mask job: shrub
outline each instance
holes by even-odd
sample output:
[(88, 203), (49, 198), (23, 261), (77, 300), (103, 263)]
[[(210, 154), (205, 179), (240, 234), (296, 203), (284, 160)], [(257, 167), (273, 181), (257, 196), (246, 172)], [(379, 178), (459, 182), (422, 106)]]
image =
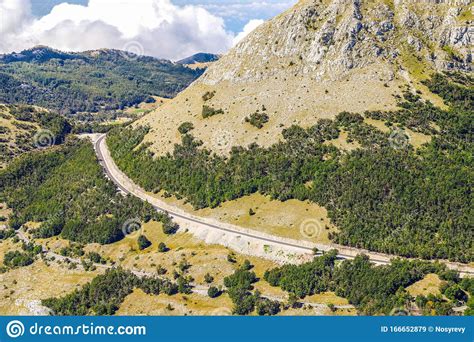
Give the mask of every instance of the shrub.
[(217, 91), (211, 91), (213, 92), (207, 91), (202, 97), (203, 101), (207, 102), (208, 101), (210, 100), (215, 96), (216, 92)]
[(252, 114), (244, 120), (246, 121), (246, 122), (251, 124), (251, 125), (260, 129), (263, 128), (264, 124), (268, 122), (269, 120), (269, 116), (265, 113), (259, 113), (257, 112)]
[(143, 250), (149, 247), (152, 243), (144, 235), (140, 235), (138, 238), (137, 243), (138, 241), (138, 246), (140, 250)]
[(106, 264), (106, 261), (99, 253), (95, 252), (89, 252), (86, 256), (91, 262), (95, 263)]
[(7, 239), (16, 235), (16, 234), (15, 230), (11, 229), (7, 229), (5, 230), (0, 230), (0, 240), (2, 240)]
[(446, 288), (444, 292), (443, 292), (446, 297), (452, 300), (457, 300), (462, 302), (466, 302), (468, 299), (468, 295), (462, 290), (458, 284), (454, 284)]
[(48, 238), (59, 235), (63, 229), (64, 225), (64, 221), (62, 217), (58, 216), (54, 216), (53, 218), (41, 224), (39, 228), (33, 231), (32, 234), (34, 238)]
[(30, 254), (32, 253), (25, 253), (18, 251), (10, 251), (5, 254), (4, 258), (4, 262), (3, 262), (5, 266), (14, 268), (15, 267), (21, 267), (31, 265), (34, 261), (34, 257)]
[(20, 229), (24, 222), (19, 217), (14, 214), (11, 217), (10, 215), (9, 223), (9, 227), (14, 230), (16, 230)]
[(191, 264), (186, 261), (188, 260), (183, 260), (179, 263), (178, 267), (180, 271), (184, 273), (185, 272), (191, 267)]
[(194, 129), (194, 125), (190, 122), (183, 122), (178, 128), (179, 133), (182, 134), (186, 134), (192, 130)]
[(336, 122), (341, 125), (345, 127), (349, 126), (353, 124), (358, 124), (363, 123), (364, 119), (360, 114), (356, 114), (347, 112), (342, 112), (336, 116)]
[(280, 304), (278, 301), (274, 301), (266, 298), (259, 298), (256, 302), (256, 311), (258, 315), (262, 316), (267, 315), (272, 316), (278, 314), (280, 311)]
[(250, 261), (246, 259), (242, 265), (241, 268), (243, 270), (248, 271), (253, 268), (253, 266), (250, 262)]
[(159, 265), (158, 267), (157, 265), (157, 274), (159, 275), (163, 275), (167, 273), (167, 271), (163, 266)]
[(162, 223), (162, 225), (163, 233), (167, 235), (171, 235), (176, 233), (179, 228), (179, 225), (173, 221), (169, 215), (167, 214), (161, 214), (160, 220)]
[(254, 272), (251, 272), (241, 269), (234, 271), (234, 274), (224, 278), (224, 285), (228, 288), (237, 287), (241, 287), (246, 289), (250, 289), (251, 288), (253, 283), (257, 281), (257, 278)]
[(169, 249), (166, 245), (165, 243), (161, 242), (160, 242), (158, 246), (158, 252), (163, 253), (167, 252)]
[(220, 114), (224, 114), (224, 111), (221, 109), (215, 109), (209, 106), (205, 105), (203, 105), (202, 114), (203, 118), (207, 118), (212, 116)]
[(213, 282), (214, 281), (214, 277), (212, 276), (208, 273), (206, 273), (204, 277), (205, 282), (209, 284)]
[(73, 257), (71, 258), (83, 256), (85, 253), (83, 250), (83, 246), (76, 244), (72, 243), (67, 246), (62, 248), (61, 249), (59, 252), (60, 255), (67, 257)]
[(237, 261), (236, 262), (236, 257), (234, 253), (232, 253), (232, 252), (228, 254), (227, 257), (227, 261), (231, 263), (236, 263)]
[(208, 290), (208, 295), (210, 298), (214, 298), (218, 297), (221, 293), (221, 292), (217, 287), (213, 286), (211, 286)]

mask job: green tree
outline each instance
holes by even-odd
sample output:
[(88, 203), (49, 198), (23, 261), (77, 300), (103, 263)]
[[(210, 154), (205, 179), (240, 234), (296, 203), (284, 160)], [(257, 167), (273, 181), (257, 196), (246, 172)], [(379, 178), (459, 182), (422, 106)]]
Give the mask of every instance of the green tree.
[(210, 298), (214, 298), (218, 297), (221, 293), (221, 292), (217, 287), (213, 286), (211, 286), (208, 290), (208, 295)]
[(140, 235), (137, 240), (138, 246), (140, 250), (143, 250), (151, 246), (152, 243), (150, 242), (146, 236), (142, 235)]
[(169, 249), (166, 245), (165, 243), (161, 242), (160, 242), (158, 246), (158, 252), (163, 253), (167, 252)]

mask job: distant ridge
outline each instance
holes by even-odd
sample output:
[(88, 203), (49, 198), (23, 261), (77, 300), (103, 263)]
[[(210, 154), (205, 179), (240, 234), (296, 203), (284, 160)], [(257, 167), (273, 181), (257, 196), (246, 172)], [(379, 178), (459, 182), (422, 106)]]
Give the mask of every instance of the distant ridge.
[(9, 54), (0, 54), (0, 62), (3, 63), (26, 62), (42, 62), (47, 61), (51, 59), (83, 59), (79, 54), (63, 52), (46, 46), (39, 45), (34, 47), (30, 49), (24, 50), (18, 53), (14, 52)]
[(198, 53), (188, 57), (176, 62), (178, 64), (185, 64), (187, 65), (201, 63), (205, 63), (214, 62), (220, 59), (220, 56), (215, 54), (207, 53)]
[(194, 70), (171, 61), (147, 56), (140, 56), (124, 51), (109, 49), (101, 49), (82, 52), (65, 52), (44, 46), (37, 46), (20, 52), (0, 55), (0, 103), (38, 105), (67, 115), (79, 113), (116, 112), (143, 102), (154, 102), (153, 96), (168, 98), (172, 98), (203, 74), (203, 69)]

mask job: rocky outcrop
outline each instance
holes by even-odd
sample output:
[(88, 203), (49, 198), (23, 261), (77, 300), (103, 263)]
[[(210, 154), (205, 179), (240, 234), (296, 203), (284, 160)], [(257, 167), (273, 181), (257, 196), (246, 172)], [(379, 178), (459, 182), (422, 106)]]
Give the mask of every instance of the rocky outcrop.
[[(470, 70), (469, 62), (472, 58), (472, 42), (473, 26), (458, 20), (459, 15), (470, 8), (459, 2), (437, 1), (373, 1), (348, 0), (316, 1), (302, 0), (292, 9), (260, 27), (241, 43), (205, 74), (202, 81), (209, 84), (215, 84), (224, 80), (243, 82), (251, 80), (255, 81), (285, 73), (284, 66), (292, 65), (294, 72), (306, 74), (310, 73), (317, 79), (328, 78), (332, 79), (343, 78), (349, 70), (386, 60), (394, 64), (401, 64), (402, 47), (406, 43), (414, 49), (432, 68), (459, 68)], [(452, 65), (452, 56), (446, 53), (446, 46), (456, 51), (459, 63)], [(438, 63), (431, 63), (430, 55), (435, 57)]]
[[(176, 98), (138, 123), (149, 125), (153, 128), (146, 138), (156, 154), (171, 152), (174, 143), (179, 143), (181, 138), (176, 129), (182, 122), (191, 122), (195, 127), (192, 134), (203, 142), (203, 146), (218, 153), (227, 153), (232, 146), (247, 146), (253, 143), (268, 147), (280, 140), (282, 130), (293, 125), (310, 126), (321, 118), (333, 118), (341, 111), (362, 112), (366, 110), (391, 110), (397, 108), (397, 98), (407, 86), (422, 93), (430, 101), (441, 101), (420, 85), (433, 71), (452, 70), (472, 71), (472, 12), (466, 1), (394, 0), (301, 0), (291, 9), (260, 26), (218, 61), (212, 64), (201, 78)], [(270, 120), (260, 130), (246, 123), (246, 117), (264, 108)], [(204, 105), (221, 110), (224, 114), (204, 119), (201, 114)], [(203, 100), (205, 93), (213, 93), (212, 99)]]

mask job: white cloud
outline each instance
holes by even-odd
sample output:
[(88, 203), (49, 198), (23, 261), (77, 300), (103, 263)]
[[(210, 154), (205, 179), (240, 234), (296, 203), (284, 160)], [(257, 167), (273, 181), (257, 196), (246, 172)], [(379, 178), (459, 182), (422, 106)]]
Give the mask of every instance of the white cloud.
[(259, 26), (264, 23), (264, 20), (257, 19), (253, 19), (248, 22), (244, 27), (242, 32), (237, 35), (233, 40), (233, 45), (236, 45), (250, 33), (254, 30)]
[(31, 9), (29, 0), (0, 0), (0, 35), (3, 37), (4, 34), (17, 32), (22, 31), (25, 20), (28, 16)]
[(201, 51), (217, 53), (224, 53), (233, 45), (234, 39), (241, 39), (262, 20), (253, 20), (248, 23), (243, 32), (235, 37), (233, 33), (226, 31), (224, 20), (200, 6), (176, 6), (169, 0), (90, 0), (86, 6), (62, 3), (54, 7), (50, 13), (40, 18), (36, 18), (31, 15), (29, 0), (0, 0), (0, 53), (19, 51), (40, 44), (67, 51), (79, 51), (102, 48), (126, 49), (129, 45), (142, 54), (171, 59), (179, 59)]

